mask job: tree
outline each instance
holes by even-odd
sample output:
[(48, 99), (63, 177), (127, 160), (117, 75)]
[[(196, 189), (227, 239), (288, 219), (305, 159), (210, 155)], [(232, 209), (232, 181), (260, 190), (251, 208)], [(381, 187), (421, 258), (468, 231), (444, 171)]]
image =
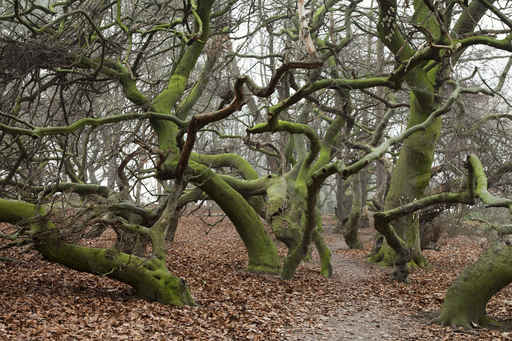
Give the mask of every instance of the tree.
[[(408, 126), (423, 122), (437, 106), (437, 98), (444, 95), (443, 80), (451, 76), (451, 69), (456, 65), (464, 51), (474, 45), (482, 44), (505, 50), (510, 48), (505, 44), (509, 37), (499, 40), (478, 32), (472, 33), (488, 10), (503, 20), (504, 14), (489, 2), (472, 1), (469, 5), (452, 2), (448, 4), (435, 3), (414, 0), (414, 10), (412, 30), (411, 34), (403, 33), (401, 27), (397, 24), (398, 10), (397, 1), (379, 1), (379, 22), (378, 27), (379, 37), (394, 55), (407, 74), (404, 78), (411, 89), (411, 99)], [(430, 127), (407, 140), (400, 152), (400, 156), (392, 174), (390, 189), (386, 198), (385, 209), (396, 207), (422, 196), (430, 180), (434, 149), (441, 129), (441, 119)], [(396, 231), (412, 251), (412, 258), (417, 265), (422, 265), (425, 261), (421, 254), (419, 235), (418, 217), (411, 215), (402, 218), (394, 224)], [(384, 243), (381, 249), (371, 260), (390, 265), (396, 261), (396, 256), (388, 245)], [(413, 42), (407, 37), (412, 36), (418, 31), (422, 38)], [(413, 44), (418, 44), (426, 49), (415, 49)], [(456, 13), (455, 20), (451, 21)]]
[[(511, 225), (490, 225), (499, 234), (492, 244), (480, 257), (476, 263), (468, 266), (452, 285), (447, 292), (438, 321), (443, 324), (471, 328), (478, 325), (500, 325), (486, 316), (485, 309), (490, 298), (512, 281), (510, 261), (511, 244), (507, 236), (512, 232)], [(392, 235), (387, 235), (394, 232), (389, 227), (389, 223), (396, 218), (439, 203), (454, 203), (475, 204), (475, 199), (479, 199), (488, 207), (505, 207), (512, 215), (512, 200), (498, 197), (489, 193), (487, 189), (488, 184), (483, 165), (475, 154), (467, 157), (466, 167), (468, 171), (463, 190), (459, 192), (445, 192), (428, 196), (397, 208), (375, 214), (375, 225), (377, 230), (383, 233), (397, 251), (400, 258), (398, 264), (403, 274), (407, 272), (407, 262), (411, 257), (409, 250), (399, 243), (399, 239)]]
[[(35, 205), (24, 201), (2, 200), (2, 221), (20, 224), (25, 219), (34, 219), (27, 231), (36, 248), (48, 259), (81, 271), (104, 274), (132, 285), (140, 296), (169, 304), (181, 305), (194, 303), (184, 282), (167, 271), (165, 260), (165, 238), (178, 204), (177, 196), (182, 192), (177, 189), (159, 208), (152, 212), (124, 202), (127, 198), (127, 181), (122, 179), (118, 193), (112, 193), (105, 187), (85, 183), (85, 165), (65, 154), (68, 144), (67, 137), (75, 131), (88, 133), (86, 127), (95, 127), (109, 123), (133, 120), (151, 119), (156, 132), (163, 136), (161, 144), (163, 150), (169, 149), (165, 138), (177, 129), (155, 118), (169, 119), (165, 114), (185, 90), (186, 80), (199, 56), (209, 33), (209, 19), (213, 1), (191, 4), (176, 21), (158, 26), (161, 17), (173, 12), (173, 4), (130, 4), (122, 7), (120, 2), (95, 6), (94, 17), (88, 5), (69, 1), (46, 7), (30, 2), (27, 8), (20, 8), (18, 1), (7, 7), (10, 12), (3, 19), (6, 24), (6, 32), (2, 39), (6, 74), (3, 78), (12, 92), (13, 103), (17, 108), (9, 107), (11, 114), (4, 114), (8, 124), (2, 124), (3, 143), (13, 148), (15, 142), (19, 148), (14, 154), (20, 156), (15, 164), (7, 166), (12, 171), (2, 180), (6, 189), (20, 187), (21, 161), (52, 166), (57, 162), (59, 171), (63, 169), (72, 182), (64, 183), (59, 181), (49, 188), (33, 187), (35, 181), (55, 181), (47, 174), (39, 174), (25, 179), (25, 188), (40, 194)], [(54, 192), (71, 191), (83, 196), (98, 194), (108, 200), (97, 198), (85, 208), (85, 225), (77, 228), (81, 233), (89, 226), (109, 224), (115, 227), (118, 237), (116, 246), (106, 249), (93, 249), (75, 245), (66, 240), (66, 235), (48, 220), (46, 203)], [(163, 90), (153, 103), (137, 89), (135, 74), (141, 66), (143, 55), (157, 33), (182, 24), (195, 26), (195, 30), (181, 37), (183, 55), (172, 73), (169, 87)], [(108, 85), (116, 82), (125, 96), (137, 109), (133, 113), (103, 116), (93, 113), (95, 117), (73, 118), (69, 111), (81, 108), (66, 100), (64, 93), (68, 87), (80, 88), (82, 83), (86, 85), (86, 91), (75, 91), (75, 98), (88, 100), (91, 112), (94, 104), (93, 93), (109, 92)], [(26, 113), (33, 98), (39, 98), (51, 111), (52, 99), (48, 97), (53, 87), (60, 93), (60, 109), (45, 121)], [(46, 149), (27, 152), (26, 134), (50, 146)], [(261, 259), (278, 258), (274, 248), (268, 252), (255, 254), (251, 266), (267, 265)], [(156, 17), (145, 27), (138, 27), (133, 18), (153, 12)], [(140, 245), (140, 239), (151, 241), (152, 251), (149, 258), (137, 256), (136, 248), (143, 253), (145, 244)], [(32, 83), (36, 85), (29, 97), (23, 98), (25, 88), (16, 93), (16, 82), (28, 86)], [(30, 133), (8, 125), (12, 119), (25, 124)], [(55, 136), (64, 152), (54, 148), (44, 136)], [(88, 139), (82, 135), (77, 142), (84, 139), (82, 152), (86, 161), (88, 156)], [(120, 164), (121, 179), (127, 162), (135, 156), (133, 152)], [(130, 58), (134, 40), (141, 49), (136, 57)], [(126, 235), (134, 235), (124, 248)], [(55, 121), (61, 124), (57, 127), (50, 127)], [(41, 124), (49, 127), (35, 128)], [(99, 199), (100, 209), (95, 209)]]
[[(401, 215), (387, 215), (399, 196), (405, 205), (420, 197), (430, 177), (433, 150), (440, 126), (440, 117), (447, 113), (461, 94), (482, 92), (449, 79), (449, 61), (471, 46), (479, 43), (510, 51), (510, 39), (491, 39), (487, 35), (463, 36), (476, 26), (471, 20), (486, 12), (477, 1), (466, 8), (454, 3), (446, 13), (424, 1), (415, 1), (416, 20), (410, 44), (395, 24), (396, 2), (379, 1), (379, 37), (399, 60), (376, 75), (352, 68), (339, 57), (347, 46), (357, 40), (352, 27), (358, 19), (371, 24), (374, 12), (361, 6), (361, 1), (326, 1), (308, 15), (305, 1), (297, 1), (297, 18), (288, 3), (270, 2), (255, 15), (250, 4), (237, 1), (212, 1), (159, 2), (141, 0), (128, 2), (60, 2), (46, 7), (36, 2), (11, 2), (2, 15), (2, 86), (9, 95), (3, 103), (0, 126), (2, 148), (8, 152), (1, 180), (0, 220), (18, 225), (21, 229), (12, 238), (24, 236), (48, 259), (81, 271), (104, 274), (132, 285), (141, 296), (168, 304), (192, 304), (192, 299), (184, 282), (172, 275), (165, 262), (166, 237), (173, 234), (179, 208), (189, 202), (206, 198), (215, 202), (231, 220), (247, 250), (249, 271), (281, 274), (282, 279), (291, 279), (313, 243), (320, 255), (323, 275), (331, 276), (330, 253), (322, 238), (318, 199), (323, 183), (336, 173), (344, 180), (361, 178), (359, 172), (404, 142), (383, 215), (393, 219)], [(411, 258), (410, 247), (418, 238), (405, 238), (386, 221), (375, 224), (399, 258), (396, 274), (403, 272)], [(396, 134), (390, 122), (398, 108), (408, 107), (381, 96), (380, 87), (392, 92), (404, 89), (412, 94), (407, 128)], [(132, 189), (138, 185), (166, 187), (165, 197), (149, 208), (137, 204)], [(78, 246), (78, 239), (100, 235), (107, 227), (116, 231), (117, 243), (105, 249)], [(257, 36), (272, 40), (271, 50), (256, 56), (233, 44), (241, 35), (247, 44)], [(77, 206), (72, 225), (56, 223), (56, 200), (72, 197), (61, 209)], [(123, 133), (112, 136), (111, 158), (98, 162), (93, 155), (111, 130), (110, 124)], [(385, 112), (381, 117), (356, 114), (368, 97), (377, 98)], [(458, 7), (462, 10), (456, 37), (446, 33), (443, 16)], [(241, 153), (231, 153), (226, 144), (202, 149), (203, 140), (214, 135), (221, 141), (237, 139)], [(273, 235), (289, 249), (283, 262), (263, 221), (269, 222)], [(206, 85), (219, 74), (237, 75), (231, 86)], [(265, 72), (255, 74), (235, 58), (255, 61)], [(108, 188), (91, 182), (114, 183), (111, 169), (116, 169), (116, 188)], [(414, 172), (412, 188), (403, 172)], [(426, 42), (415, 51), (412, 45), (418, 38)], [(269, 135), (280, 133), (277, 147)], [(256, 152), (267, 156), (256, 161), (252, 157)], [(420, 264), (420, 253), (412, 252), (413, 258)], [(249, 23), (243, 31), (239, 26), (243, 22)], [(366, 32), (360, 23), (357, 32)], [(242, 125), (246, 136), (238, 134)], [(270, 174), (257, 171), (264, 167)]]

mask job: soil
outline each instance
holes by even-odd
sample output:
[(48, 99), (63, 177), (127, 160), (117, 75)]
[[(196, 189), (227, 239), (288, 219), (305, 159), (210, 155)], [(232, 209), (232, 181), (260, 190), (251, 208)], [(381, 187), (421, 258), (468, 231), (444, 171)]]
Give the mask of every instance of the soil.
[[(425, 321), (416, 317), (405, 315), (399, 311), (383, 309), (381, 296), (367, 297), (355, 304), (345, 304), (328, 316), (317, 316), (321, 322), (322, 329), (304, 327), (295, 329), (288, 339), (297, 341), (334, 340), (402, 340), (408, 339), (411, 330), (419, 329)], [(339, 234), (334, 233), (334, 231), (326, 231), (324, 235), (333, 253), (332, 262), (334, 274), (333, 279), (354, 286), (365, 281), (379, 280), (390, 275), (392, 270), (368, 263), (365, 257), (355, 257)], [(360, 230), (360, 238), (367, 250), (372, 248), (375, 233), (368, 228)]]
[[(295, 341), (336, 340), (374, 340), (378, 341), (395, 340), (512, 340), (511, 332), (484, 329), (462, 330), (437, 325), (433, 322), (437, 316), (447, 287), (456, 276), (456, 271), (477, 258), (483, 246), (486, 246), (485, 239), (473, 234), (449, 238), (446, 234), (441, 244), (442, 252), (434, 251), (424, 251), (433, 263), (426, 269), (421, 269), (411, 275), (411, 294), (416, 294), (415, 286), (418, 281), (424, 285), (429, 276), (441, 285), (434, 294), (428, 296), (438, 302), (433, 310), (420, 305), (412, 299), (408, 308), (407, 298), (385, 297), (388, 292), (363, 290), (364, 294), (354, 294), (355, 300), (347, 302), (328, 315), (322, 315), (315, 317), (321, 322), (314, 326), (303, 325), (294, 329), (287, 339)], [(371, 264), (367, 260), (367, 256), (373, 246), (376, 232), (368, 228), (360, 230), (360, 238), (364, 245), (364, 251), (350, 250), (342, 238), (332, 230), (328, 230), (323, 234), (328, 244), (333, 251), (332, 262), (334, 274), (333, 279), (341, 284), (362, 289), (367, 282), (386, 283), (386, 287), (403, 286), (390, 280), (392, 269)], [(436, 272), (439, 268), (446, 270), (446, 266), (437, 267), (435, 263), (440, 259), (446, 259), (450, 253), (450, 249), (458, 251), (452, 265), (458, 265), (452, 269), (451, 274)], [(498, 295), (510, 298), (512, 289), (509, 287)], [(462, 245), (467, 253), (466, 262), (462, 263), (460, 257), (465, 258), (460, 254)], [(491, 300), (490, 305), (498, 303), (503, 298), (497, 296)], [(320, 262), (317, 258), (308, 266), (314, 266)]]

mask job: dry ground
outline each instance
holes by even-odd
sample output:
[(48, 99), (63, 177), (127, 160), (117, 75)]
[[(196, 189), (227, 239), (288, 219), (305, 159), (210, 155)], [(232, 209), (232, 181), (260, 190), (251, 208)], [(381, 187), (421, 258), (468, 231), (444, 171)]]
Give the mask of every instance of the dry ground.
[[(198, 304), (194, 307), (177, 308), (149, 302), (133, 297), (131, 288), (107, 278), (80, 273), (44, 261), (34, 252), (15, 249), (0, 252), (0, 257), (16, 258), (18, 262), (0, 262), (0, 340), (75, 340), (80, 339), (103, 340), (497, 340), (512, 339), (512, 333), (482, 329), (466, 332), (443, 327), (428, 322), (439, 308), (447, 288), (466, 263), (473, 262), (481, 251), (481, 243), (473, 238), (460, 237), (441, 240), (441, 252), (426, 251), (431, 267), (414, 272), (408, 284), (400, 284), (390, 281), (386, 270), (369, 264), (364, 260), (371, 245), (372, 231), (362, 229), (367, 250), (349, 251), (338, 236), (327, 230), (325, 235), (333, 251), (334, 278), (327, 280), (320, 275), (316, 258), (301, 268), (293, 280), (285, 282), (276, 277), (252, 274), (245, 271), (247, 260), (243, 247), (231, 224), (226, 221), (210, 230), (196, 217), (182, 218), (176, 242), (170, 246), (168, 260), (172, 271), (187, 281)], [(507, 288), (489, 303), (489, 311), (495, 318), (504, 319), (509, 318), (512, 292)]]

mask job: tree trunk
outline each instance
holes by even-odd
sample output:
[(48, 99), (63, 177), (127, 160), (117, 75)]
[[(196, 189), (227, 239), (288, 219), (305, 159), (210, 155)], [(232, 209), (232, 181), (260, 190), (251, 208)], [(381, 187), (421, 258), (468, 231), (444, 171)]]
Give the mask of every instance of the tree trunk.
[(136, 295), (151, 301), (157, 301), (161, 303), (180, 306), (194, 304), (185, 282), (168, 271), (165, 261), (161, 261), (156, 258), (146, 259), (120, 252), (114, 249), (88, 248), (65, 243), (54, 237), (36, 239), (36, 248), (47, 260), (61, 264), (78, 271), (107, 276), (132, 286), (135, 290)]
[[(422, 197), (430, 179), (434, 148), (441, 129), (441, 121), (439, 118), (423, 131), (414, 133), (402, 144), (398, 161), (392, 172), (390, 187), (385, 202), (385, 210), (390, 209)], [(441, 66), (433, 64), (431, 68), (427, 70), (420, 66), (413, 68), (407, 73), (405, 80), (411, 89), (410, 96), (410, 109), (408, 119), (407, 128), (423, 123), (435, 109), (438, 104), (435, 97), (439, 87), (437, 79)], [(377, 26), (380, 38), (399, 60), (405, 60), (415, 54), (414, 48), (405, 41), (394, 25), (394, 18), (396, 2), (379, 1), (380, 13), (379, 22)], [(422, 255), (420, 244), (418, 214), (412, 214), (394, 221), (393, 225), (398, 235), (405, 241), (412, 252), (412, 261), (417, 265), (423, 266), (426, 262)], [(412, 19), (414, 23), (429, 31), (437, 40), (441, 35), (439, 26), (424, 1), (414, 1), (415, 14)], [(392, 265), (398, 258), (395, 251), (385, 241), (380, 249), (370, 260), (385, 265)]]
[(507, 285), (512, 282), (512, 249), (508, 241), (504, 242), (500, 240), (492, 244), (480, 257), (476, 263), (467, 267), (448, 290), (438, 321), (444, 325), (457, 326), (469, 328), (479, 325), (489, 325), (494, 323), (486, 315), (486, 306), (490, 298)]
[(275, 273), (279, 272), (280, 268), (280, 258), (277, 252), (277, 248), (266, 232), (263, 224), (260, 218), (254, 209), (244, 197), (218, 176), (214, 172), (207, 168), (196, 164), (198, 174), (202, 174), (198, 178), (201, 182), (200, 187), (209, 197), (216, 202), (231, 220), (243, 242), (247, 250), (249, 259), (248, 271)]
[(166, 234), (165, 239), (170, 242), (174, 241), (174, 240), (178, 226), (180, 216), (183, 208), (185, 204), (180, 206), (179, 199), (187, 185), (186, 183), (180, 184), (175, 182), (171, 194), (170, 192), (167, 200), (170, 200), (174, 202), (174, 205), (172, 207), (172, 214), (169, 221), (169, 225)]
[(177, 230), (179, 219), (180, 212), (177, 211), (175, 215), (171, 220), (169, 228), (167, 232), (166, 239), (167, 241), (172, 242), (174, 241)]
[(61, 239), (55, 226), (44, 218), (45, 213), (44, 209), (23, 201), (0, 199), (0, 221), (14, 224), (31, 219), (30, 232), (33, 237), (35, 247), (47, 260), (67, 266), (72, 269), (93, 274), (103, 275), (130, 285), (135, 289), (137, 295), (149, 300), (154, 300), (164, 304), (169, 304), (181, 306), (194, 304), (193, 300), (184, 281), (170, 273), (167, 268), (165, 260), (160, 260), (156, 258), (147, 259), (127, 254), (115, 249), (91, 248), (66, 243)]
[[(415, 133), (406, 140), (401, 148), (398, 162), (392, 173), (390, 188), (386, 198), (385, 209), (390, 209), (422, 197), (430, 179), (434, 148), (441, 129), (441, 120), (438, 119), (423, 131)], [(405, 241), (412, 251), (413, 260), (416, 265), (423, 266), (426, 262), (421, 252), (418, 214), (412, 214), (396, 220), (393, 225), (399, 236)], [(427, 80), (425, 75), (418, 71), (419, 84), (424, 83), (425, 91), (421, 98), (411, 94), (411, 105), (408, 124), (408, 128), (421, 123), (428, 117), (433, 110), (434, 90), (431, 83)], [(369, 259), (374, 262), (379, 262), (384, 265), (393, 265), (397, 258), (393, 249), (385, 241), (380, 250)]]
[(320, 258), (321, 270), (321, 274), (325, 277), (329, 278), (333, 275), (333, 270), (331, 262), (331, 252), (329, 248), (325, 242), (322, 236), (321, 232), (318, 227), (313, 233), (313, 240), (318, 253)]
[(120, 136), (113, 128), (111, 132), (108, 130), (112, 129), (110, 128), (103, 130), (104, 132), (103, 138), (106, 146), (111, 146), (112, 152), (112, 156), (108, 160), (106, 167), (106, 171), (105, 171), (107, 179), (107, 188), (113, 189), (117, 182), (117, 175), (118, 165), (117, 158), (119, 154)]
[(340, 174), (336, 174), (336, 205), (335, 214), (337, 219), (336, 228), (337, 233), (343, 233), (343, 226), (348, 220), (349, 213), (352, 205), (352, 195), (347, 195), (346, 192), (348, 188), (348, 182), (344, 180)]
[(344, 224), (343, 232), (344, 238), (349, 248), (354, 249), (362, 249), (363, 247), (361, 242), (359, 239), (359, 226), (362, 208), (362, 204), (361, 202), (364, 197), (362, 193), (361, 172), (352, 176), (352, 189), (353, 195), (352, 206), (347, 224)]

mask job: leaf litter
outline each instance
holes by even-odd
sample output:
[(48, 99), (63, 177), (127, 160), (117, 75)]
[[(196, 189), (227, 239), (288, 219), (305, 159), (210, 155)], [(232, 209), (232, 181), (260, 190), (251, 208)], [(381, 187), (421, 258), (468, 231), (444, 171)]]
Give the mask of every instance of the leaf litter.
[[(320, 275), (318, 258), (314, 255), (311, 261), (302, 266), (293, 280), (283, 281), (275, 276), (250, 273), (246, 271), (247, 257), (244, 247), (232, 225), (226, 220), (209, 231), (198, 217), (190, 216), (181, 219), (176, 241), (169, 245), (168, 261), (170, 270), (187, 282), (197, 303), (194, 307), (170, 307), (136, 298), (128, 285), (99, 276), (77, 272), (43, 260), (35, 251), (25, 252), (19, 248), (13, 248), (0, 252), (0, 257), (14, 258), (17, 262), (0, 262), (0, 335), (7, 340), (61, 340), (84, 339), (119, 340), (512, 340), (511, 332), (483, 329), (467, 331), (458, 330), (429, 323), (439, 310), (448, 287), (464, 266), (476, 260), (482, 249), (480, 241), (464, 236), (442, 239), (440, 251), (425, 251), (430, 267), (415, 271), (407, 284), (392, 282), (389, 277), (389, 270), (366, 263), (366, 256), (371, 248), (373, 233), (370, 229), (362, 229), (365, 250), (348, 250), (340, 235), (327, 231), (325, 237), (333, 252), (334, 276), (327, 280)], [(488, 313), (496, 319), (509, 319), (512, 302), (512, 291), (507, 287), (489, 302)]]

